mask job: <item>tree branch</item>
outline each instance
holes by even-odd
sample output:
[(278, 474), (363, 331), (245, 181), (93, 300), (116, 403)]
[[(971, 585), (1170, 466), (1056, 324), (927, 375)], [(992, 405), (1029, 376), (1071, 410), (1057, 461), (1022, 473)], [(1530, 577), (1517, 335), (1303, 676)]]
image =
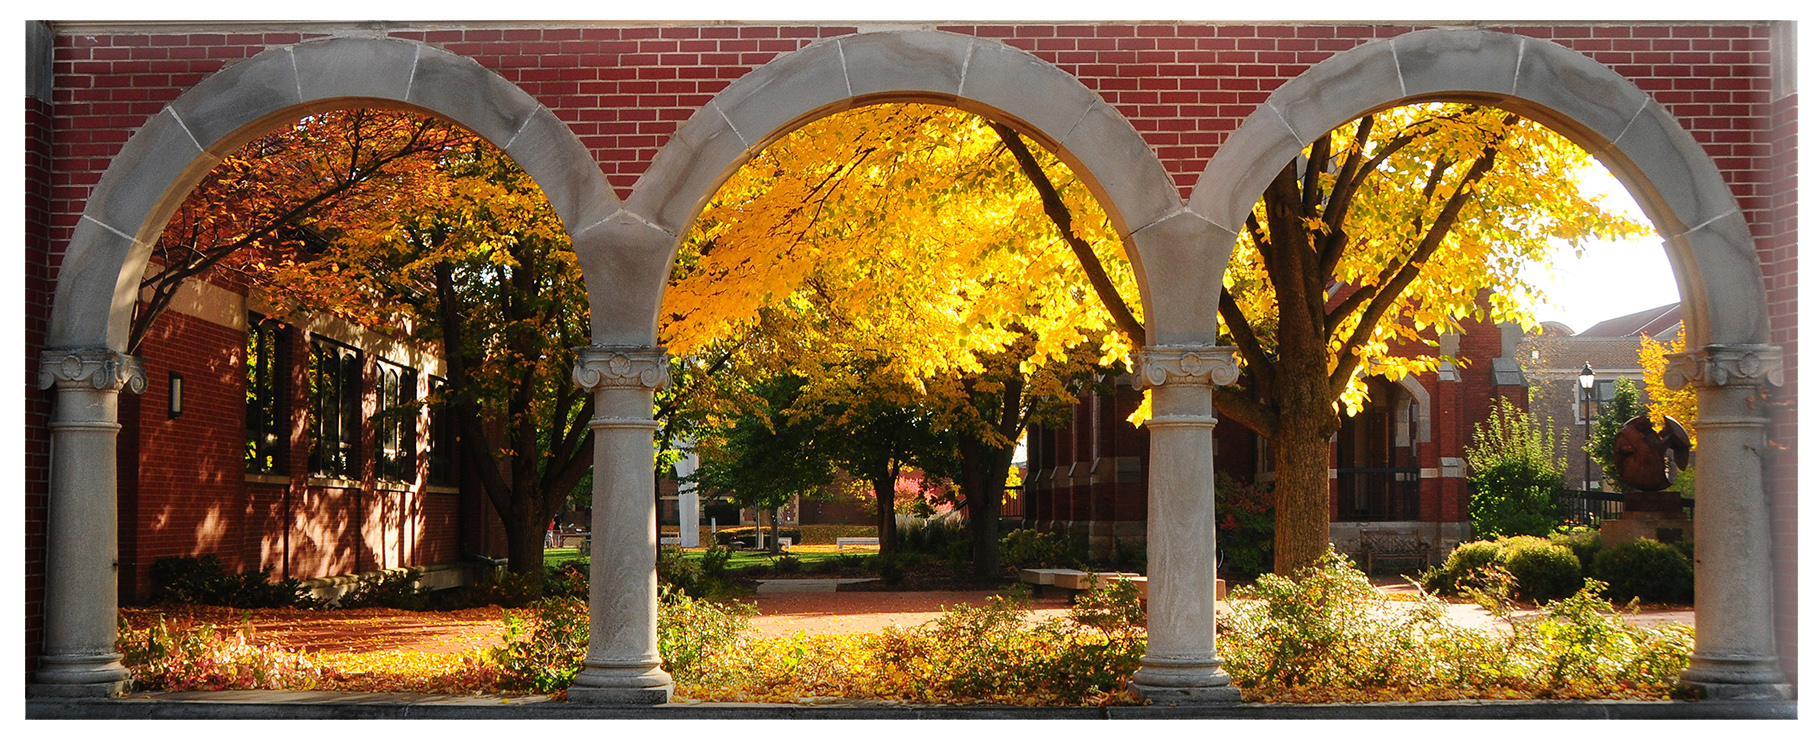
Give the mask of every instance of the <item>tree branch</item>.
[(1117, 292), (1104, 267), (1088, 243), (1074, 234), (1072, 227), (1072, 216), (1056, 189), (1015, 130), (1001, 123), (991, 122), (992, 129), (997, 133), (1041, 198), (1045, 212), (1075, 255), (1099, 299), (1111, 314), (1119, 329), (1138, 347), (1146, 345), (1146, 332), (1125, 301)]

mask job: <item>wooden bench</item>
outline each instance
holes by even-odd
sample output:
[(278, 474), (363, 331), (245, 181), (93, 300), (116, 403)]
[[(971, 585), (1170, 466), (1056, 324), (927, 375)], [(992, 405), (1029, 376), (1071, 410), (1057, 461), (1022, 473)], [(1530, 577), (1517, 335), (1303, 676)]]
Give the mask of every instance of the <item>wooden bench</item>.
[(836, 537), (836, 549), (842, 549), (849, 545), (857, 546), (862, 545), (878, 546), (880, 543), (878, 537)]
[(1430, 564), (1431, 544), (1419, 538), (1416, 534), (1409, 532), (1381, 530), (1361, 530), (1360, 535), (1360, 547), (1364, 562), (1364, 570), (1367, 575), (1374, 573), (1374, 563), (1375, 559), (1396, 560), (1418, 560), (1421, 568), (1425, 568)]

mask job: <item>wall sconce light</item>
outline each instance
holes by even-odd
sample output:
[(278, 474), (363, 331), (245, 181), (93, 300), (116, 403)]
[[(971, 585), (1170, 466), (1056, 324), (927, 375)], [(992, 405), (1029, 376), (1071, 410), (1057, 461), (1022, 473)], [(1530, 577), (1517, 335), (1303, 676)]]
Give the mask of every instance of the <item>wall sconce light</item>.
[(168, 416), (171, 420), (177, 418), (183, 413), (183, 376), (179, 373), (171, 371), (169, 377)]

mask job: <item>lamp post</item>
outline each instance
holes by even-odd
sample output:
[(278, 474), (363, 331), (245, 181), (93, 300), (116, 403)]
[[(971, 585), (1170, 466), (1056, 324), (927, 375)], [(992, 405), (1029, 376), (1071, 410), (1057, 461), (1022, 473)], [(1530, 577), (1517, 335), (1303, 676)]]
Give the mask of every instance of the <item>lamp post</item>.
[(1585, 437), (1584, 453), (1585, 461), (1583, 484), (1585, 491), (1590, 490), (1591, 474), (1591, 422), (1590, 403), (1591, 391), (1595, 385), (1596, 377), (1591, 365), (1587, 360), (1578, 376), (1578, 380), (1581, 391), (1582, 414), (1584, 419)]

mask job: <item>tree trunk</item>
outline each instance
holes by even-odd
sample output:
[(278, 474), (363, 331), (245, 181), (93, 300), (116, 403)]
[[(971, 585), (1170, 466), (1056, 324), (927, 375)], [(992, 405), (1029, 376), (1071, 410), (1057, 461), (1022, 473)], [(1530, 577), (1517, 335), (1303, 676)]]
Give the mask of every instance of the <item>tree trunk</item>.
[(1275, 447), (1276, 475), (1275, 487), (1276, 513), (1273, 573), (1291, 575), (1295, 570), (1312, 565), (1326, 550), (1330, 538), (1329, 485), (1330, 438), (1315, 424), (1294, 422), (1284, 414), (1282, 427), (1272, 442)]
[(1014, 449), (994, 447), (970, 438), (960, 442), (962, 478), (962, 490), (966, 496), (970, 532), (973, 542), (973, 574), (981, 578), (992, 578), (1000, 575), (998, 524), (1001, 517), (1004, 486)]
[(877, 526), (880, 555), (895, 554), (897, 536), (894, 506), (895, 498), (896, 475), (887, 474), (871, 478), (877, 505)]
[(776, 507), (771, 510), (771, 539), (769, 551), (776, 554), (781, 552), (780, 535), (780, 507)]
[[(961, 488), (966, 500), (969, 529), (972, 538), (973, 573), (980, 578), (992, 578), (1000, 575), (999, 544), (999, 524), (1001, 517), (1002, 503), (1008, 471), (1013, 461), (1015, 446), (996, 447), (973, 438), (962, 438), (959, 444), (961, 475)], [(1021, 412), (1019, 402), (1016, 412), (1020, 418)]]
[(539, 516), (542, 506), (513, 506), (511, 511), (504, 516), (504, 527), (507, 541), (508, 569), (512, 574), (540, 574), (543, 570), (545, 533), (549, 523), (549, 517)]

